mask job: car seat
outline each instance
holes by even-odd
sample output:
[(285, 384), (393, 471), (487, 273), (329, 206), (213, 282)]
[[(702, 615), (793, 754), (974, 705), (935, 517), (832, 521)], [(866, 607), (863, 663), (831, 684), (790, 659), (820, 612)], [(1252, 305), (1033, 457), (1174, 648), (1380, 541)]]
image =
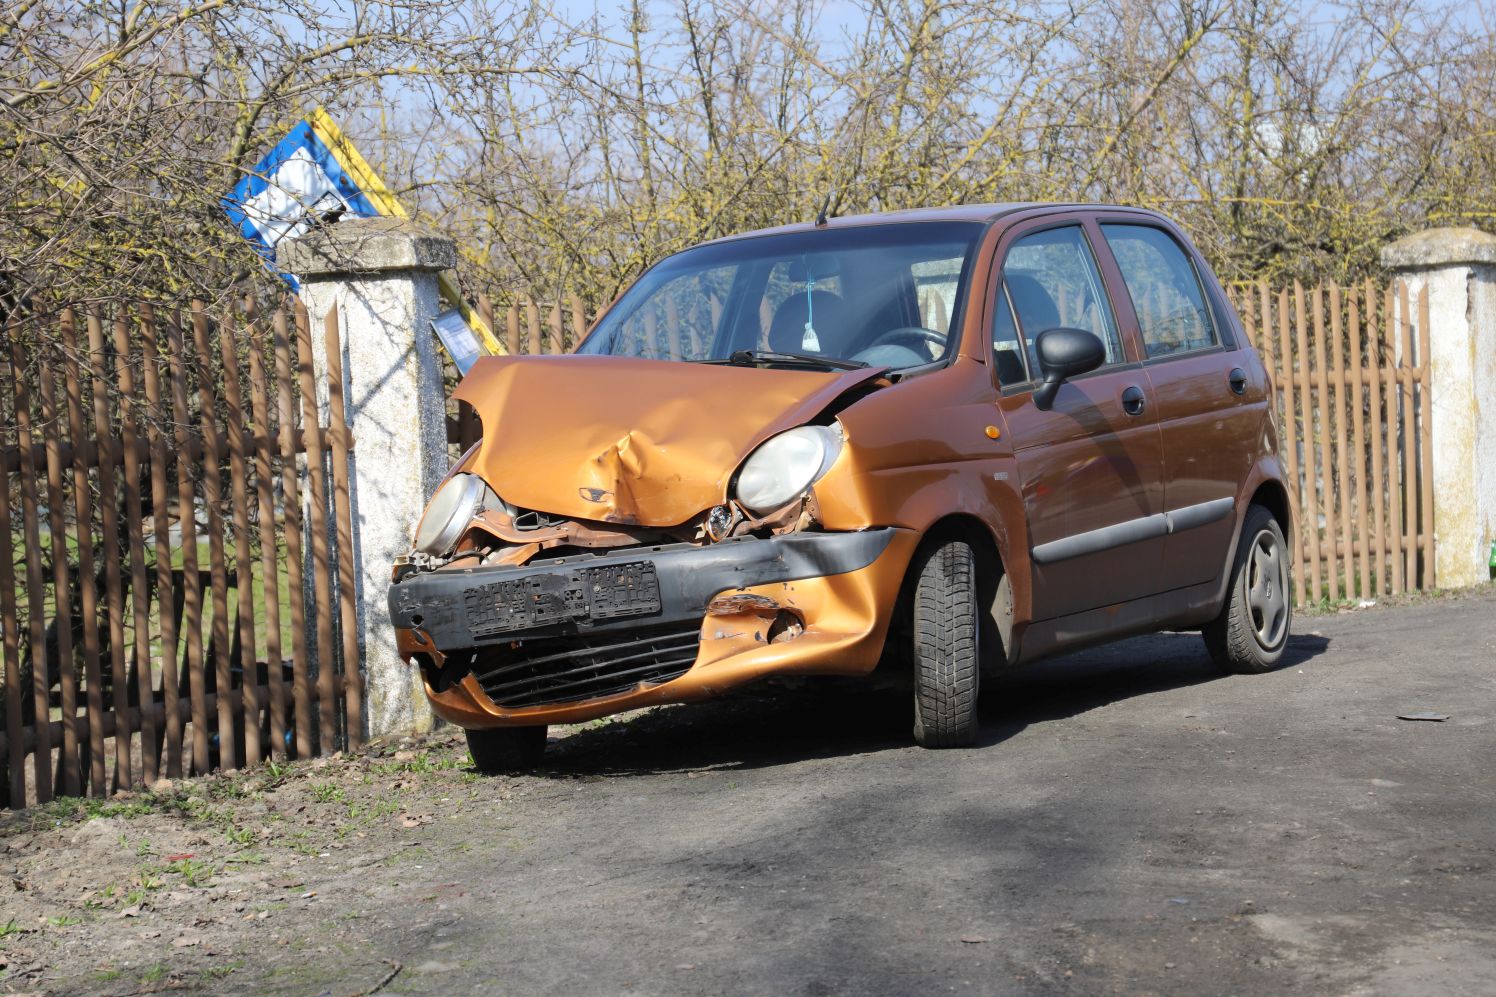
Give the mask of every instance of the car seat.
[(1027, 346), (1030, 369), (1036, 379), (1042, 377), (1042, 371), (1038, 362), (1036, 343), (1038, 335), (1042, 332), (1060, 325), (1060, 315), (1058, 307), (1049, 293), (1036, 278), (1022, 274), (1007, 274), (1004, 279)]
[[(812, 290), (809, 297), (802, 291), (795, 291), (778, 306), (771, 323), (768, 338), (769, 348), (774, 351), (792, 353), (818, 353), (830, 356), (841, 356), (849, 335), (849, 317), (847, 305), (839, 295), (825, 290)], [(807, 349), (803, 344), (806, 323), (809, 316), (820, 345), (818, 350)]]

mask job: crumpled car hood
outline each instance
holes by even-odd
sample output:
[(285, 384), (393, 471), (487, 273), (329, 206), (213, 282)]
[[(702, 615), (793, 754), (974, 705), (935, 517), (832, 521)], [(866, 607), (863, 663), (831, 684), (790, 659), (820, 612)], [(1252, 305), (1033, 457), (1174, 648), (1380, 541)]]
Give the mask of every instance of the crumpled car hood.
[(479, 474), (510, 504), (568, 518), (658, 527), (673, 526), (724, 500), (729, 479), (743, 458), (766, 437), (810, 420), (842, 393), (883, 373), (879, 368), (834, 372), (771, 369), (599, 356), (570, 355), (479, 358), (453, 395), (474, 407), (483, 425), (483, 441), (467, 469)]

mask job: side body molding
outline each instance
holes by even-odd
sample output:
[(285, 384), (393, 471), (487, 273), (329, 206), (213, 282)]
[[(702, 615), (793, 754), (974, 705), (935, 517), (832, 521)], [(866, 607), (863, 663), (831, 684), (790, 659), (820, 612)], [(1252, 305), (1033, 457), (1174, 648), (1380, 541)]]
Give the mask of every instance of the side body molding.
[(1134, 519), (1038, 545), (1032, 551), (1033, 560), (1040, 564), (1048, 564), (1182, 531), (1216, 522), (1230, 514), (1234, 506), (1234, 498), (1226, 497), (1167, 512)]

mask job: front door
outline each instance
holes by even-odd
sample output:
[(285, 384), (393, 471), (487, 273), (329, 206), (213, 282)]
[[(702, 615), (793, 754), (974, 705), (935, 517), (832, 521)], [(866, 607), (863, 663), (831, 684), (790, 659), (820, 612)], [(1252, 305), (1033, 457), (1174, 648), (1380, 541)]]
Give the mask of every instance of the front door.
[[(1161, 570), (1164, 537), (1162, 452), (1154, 394), (1132, 346), (1121, 336), (1091, 243), (1095, 229), (1079, 221), (1019, 230), (1008, 245), (998, 279), (993, 332), (994, 368), (1003, 389), (999, 401), (1017, 458), (1029, 528), (1033, 575), (1033, 619), (1044, 620), (1118, 603), (1162, 590)], [(1056, 326), (1091, 330), (1107, 347), (1107, 361), (1100, 369), (1062, 384), (1049, 411), (1036, 408), (1031, 391), (1040, 378), (1033, 343), (1040, 332)]]

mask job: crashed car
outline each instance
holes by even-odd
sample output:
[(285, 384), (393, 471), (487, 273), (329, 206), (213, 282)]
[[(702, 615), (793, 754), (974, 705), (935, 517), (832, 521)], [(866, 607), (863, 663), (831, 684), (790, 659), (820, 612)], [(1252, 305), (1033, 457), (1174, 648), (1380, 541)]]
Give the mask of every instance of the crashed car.
[(1211, 658), (1233, 672), (1264, 672), (1281, 658), (1290, 625), (1290, 512), (1264, 368), (1209, 267), (1176, 224), (1151, 211), (1109, 206), (999, 205), (820, 220), (706, 243), (661, 260), (606, 311), (573, 355), (481, 358), (455, 391), (481, 418), (483, 435), (431, 497), (409, 555), (397, 564), (388, 602), (402, 656), (421, 671), (435, 713), (467, 730), (474, 762), (485, 772), (524, 768), (539, 760), (549, 723), (574, 723), (655, 704), (691, 702), (767, 678), (908, 672), (915, 741), (930, 748), (973, 743), (982, 676), (1078, 647), (1151, 630), (1200, 630)]

